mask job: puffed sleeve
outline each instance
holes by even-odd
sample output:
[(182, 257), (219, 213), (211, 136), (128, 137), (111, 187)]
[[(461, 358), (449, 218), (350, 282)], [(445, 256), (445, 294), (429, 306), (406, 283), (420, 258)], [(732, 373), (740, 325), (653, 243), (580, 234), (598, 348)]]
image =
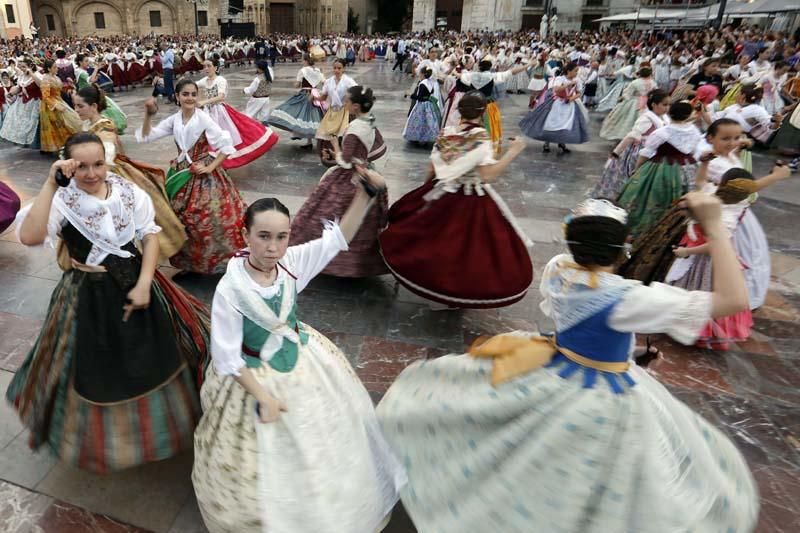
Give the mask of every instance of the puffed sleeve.
[(257, 89), (259, 85), (260, 81), (259, 77), (255, 77), (251, 83), (248, 87), (244, 88), (244, 92), (246, 95), (251, 96)]
[[(64, 218), (55, 207), (51, 206), (47, 224), (47, 235), (42, 245), (54, 248), (65, 220)], [(32, 201), (18, 212), (15, 218), (15, 235), (17, 240), (21, 242), (20, 234), (23, 221), (28, 215), (33, 205)]]
[(291, 267), (291, 273), (297, 277), (296, 286), (298, 293), (303, 290), (314, 277), (320, 273), (339, 252), (348, 250), (348, 244), (337, 223), (332, 221), (327, 221), (321, 238), (310, 241), (306, 243), (289, 247), (286, 254), (287, 262)]
[(647, 132), (653, 125), (651, 119), (645, 114), (641, 114), (637, 119), (631, 131), (628, 135), (632, 138), (637, 140), (641, 140)]
[(141, 127), (138, 128), (135, 133), (136, 140), (140, 143), (149, 142), (172, 135), (174, 130), (174, 120), (177, 115), (173, 115), (163, 120), (157, 125), (155, 127), (151, 127), (149, 134), (145, 136)]
[(657, 130), (648, 136), (643, 147), (640, 151), (639, 155), (648, 159), (654, 156), (659, 148), (667, 139), (668, 134), (664, 128)]
[(493, 77), (495, 83), (500, 84), (506, 83), (510, 80), (513, 75), (512, 69), (510, 69), (500, 72), (496, 72)]
[(226, 79), (222, 77), (218, 77), (216, 83), (219, 95), (227, 95), (227, 92), (228, 84)]
[(214, 122), (208, 114), (202, 112), (201, 119), (201, 123), (206, 135), (208, 141), (211, 146), (214, 146), (217, 151), (229, 155), (236, 153), (232, 139), (229, 133), (221, 129), (218, 124)]
[(137, 186), (134, 186), (134, 221), (135, 235), (138, 240), (142, 240), (146, 235), (159, 233), (161, 229), (155, 222), (155, 209), (151, 198), (141, 189)]
[(241, 355), (243, 336), (243, 317), (217, 290), (213, 296), (211, 315), (211, 349), (212, 361), (215, 369), (219, 374), (239, 376), (241, 368), (245, 366), (245, 362)]
[(623, 298), (615, 307), (609, 319), (609, 326), (618, 331), (640, 333), (665, 333), (684, 344), (693, 344), (703, 328), (712, 318), (712, 293), (707, 291), (689, 291), (660, 283), (653, 283), (648, 286), (637, 286), (628, 291)]

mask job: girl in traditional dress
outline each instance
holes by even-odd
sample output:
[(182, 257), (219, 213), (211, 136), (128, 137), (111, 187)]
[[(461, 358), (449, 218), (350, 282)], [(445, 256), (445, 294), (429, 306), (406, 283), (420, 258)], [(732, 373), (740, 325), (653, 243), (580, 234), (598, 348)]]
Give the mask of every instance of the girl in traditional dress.
[(443, 123), (445, 127), (455, 127), (459, 125), (461, 118), (458, 109), (458, 104), (460, 100), (467, 92), (471, 91), (471, 86), (465, 83), (461, 80), (460, 75), (463, 71), (471, 71), (475, 63), (474, 58), (470, 55), (464, 55), (459, 61), (457, 66), (448, 74), (447, 78), (450, 85), (449, 89), (445, 91), (447, 93), (446, 106), (446, 111)]
[(269, 66), (268, 62), (259, 59), (256, 63), (258, 73), (249, 86), (243, 90), (245, 94), (250, 97), (246, 105), (245, 114), (250, 117), (264, 124), (268, 123), (270, 112), (270, 96), (271, 88), (274, 77), (273, 71)]
[[(604, 95), (599, 101), (595, 111), (602, 112), (609, 112), (616, 106), (625, 89), (635, 78), (635, 67), (633, 62), (636, 58), (631, 58), (630, 63), (614, 72), (615, 80)], [(623, 53), (622, 58), (626, 56)]]
[(647, 110), (648, 94), (657, 86), (652, 77), (652, 70), (646, 62), (637, 73), (637, 79), (630, 83), (623, 91), (621, 100), (604, 119), (600, 132), (600, 137), (607, 140), (620, 140), (630, 132), (639, 116)]
[(616, 199), (626, 183), (635, 170), (637, 164), (640, 151), (647, 137), (658, 129), (670, 123), (668, 112), (670, 107), (670, 96), (665, 90), (655, 89), (647, 95), (647, 110), (637, 118), (632, 129), (617, 145), (610, 154), (602, 175), (599, 181), (591, 193), (591, 197), (596, 198)]
[(142, 162), (132, 160), (126, 156), (114, 124), (101, 114), (106, 104), (106, 95), (96, 84), (79, 90), (74, 97), (75, 110), (84, 122), (84, 130), (95, 134), (103, 141), (107, 164), (112, 172), (125, 178), (135, 184), (149, 196), (154, 207), (156, 224), (162, 229), (158, 234), (161, 256), (167, 258), (173, 256), (181, 249), (186, 240), (186, 234), (183, 226), (170, 205), (165, 189), (165, 174), (162, 169)]
[(724, 71), (723, 76), (723, 81), (725, 90), (724, 97), (721, 99), (719, 109), (722, 110), (736, 103), (736, 98), (746, 79), (750, 76), (748, 68), (750, 61), (750, 57), (744, 54), (740, 54), (737, 64), (733, 65)]
[(419, 531), (457, 531), (461, 533), (552, 531), (598, 533), (630, 531), (657, 533), (672, 531), (753, 531), (760, 507), (756, 485), (740, 452), (726, 435), (673, 396), (646, 371), (630, 363), (637, 333), (666, 333), (682, 343), (691, 344), (708, 321), (747, 309), (746, 291), (734, 251), (722, 232), (719, 201), (707, 195), (692, 192), (685, 201), (710, 236), (715, 291), (691, 292), (660, 284), (645, 286), (614, 274), (628, 238), (625, 212), (605, 200), (584, 200), (565, 221), (566, 239), (571, 253), (555, 256), (545, 268), (541, 282), (542, 310), (555, 321), (555, 336), (518, 332), (496, 336), (470, 349), (469, 353), (416, 362), (401, 373), (378, 406), (378, 418), (388, 441), (408, 470), (409, 482), (400, 497)]
[[(769, 175), (755, 182), (751, 173), (741, 168), (731, 167), (719, 177), (719, 185), (708, 183), (701, 188), (706, 193), (715, 193), (722, 198), (725, 236), (732, 240), (742, 263), (741, 268), (746, 271), (750, 266), (741, 254), (742, 249), (750, 259), (761, 259), (764, 254), (769, 257), (768, 249), (753, 253), (752, 244), (743, 232), (743, 222), (751, 204), (750, 197), (755, 193), (773, 183), (791, 176), (788, 168), (779, 166)], [(704, 232), (693, 223), (689, 223), (685, 233), (674, 253), (676, 257), (665, 278), (666, 283), (689, 290), (698, 291), (712, 291), (712, 268), (707, 238)], [(753, 322), (751, 312), (754, 304), (751, 300), (747, 308), (737, 313), (708, 322), (699, 335), (697, 343), (700, 347), (727, 351), (730, 342), (745, 341), (749, 336)], [(703, 159), (698, 172), (698, 180), (702, 181), (710, 161)], [(757, 288), (762, 304), (769, 282), (769, 270), (767, 270), (766, 286)], [(723, 129), (738, 129), (737, 125), (728, 124)], [(719, 136), (727, 135), (724, 130)]]
[[(319, 220), (334, 220), (342, 216), (358, 189), (358, 185), (353, 183), (356, 165), (365, 165), (385, 155), (387, 149), (380, 131), (374, 125), (374, 117), (370, 112), (374, 103), (374, 97), (371, 89), (356, 85), (347, 91), (343, 99), (343, 111), (356, 117), (347, 128), (340, 147), (338, 139), (332, 138), (333, 148), (327, 150), (323, 157), (334, 162), (334, 166), (324, 174), (319, 184), (302, 206), (292, 222), (292, 232), (290, 244), (294, 245), (318, 238), (321, 233)], [(376, 206), (371, 209), (356, 236), (350, 243), (348, 250), (329, 263), (322, 272), (336, 277), (366, 277), (384, 274), (389, 271), (381, 257), (377, 238), (386, 225), (388, 208), (388, 194), (384, 189), (376, 198)]]
[(315, 61), (306, 53), (303, 58), (304, 67), (299, 70), (296, 77), (295, 86), (300, 89), (298, 93), (276, 108), (271, 114), (269, 120), (269, 125), (289, 131), (293, 134), (293, 139), (306, 138), (305, 147), (310, 149), (313, 145), (312, 140), (320, 126), (326, 104), (316, 99), (319, 94), (318, 88), (324, 80), (324, 76), (319, 69), (314, 66)]
[(0, 128), (2, 128), (2, 124), (8, 111), (15, 100), (16, 100), (19, 90), (12, 81), (8, 71), (2, 71), (0, 74)]
[(548, 67), (547, 69), (546, 61), (547, 57), (545, 53), (542, 53), (537, 61), (532, 68), (531, 75), (531, 79), (528, 86), (528, 90), (530, 91), (529, 105), (529, 109), (533, 109), (540, 95), (547, 87)]
[(702, 134), (694, 123), (694, 112), (689, 102), (673, 102), (669, 109), (670, 124), (658, 129), (648, 136), (640, 152), (635, 173), (625, 185), (620, 194), (618, 201), (628, 212), (628, 223), (631, 233), (635, 236), (647, 230), (653, 223), (657, 222), (672, 205), (677, 200), (693, 186), (696, 168), (695, 152), (702, 139)]
[(729, 118), (737, 121), (742, 128), (743, 132), (755, 140), (763, 144), (767, 144), (781, 122), (781, 115), (777, 114), (771, 116), (760, 103), (763, 95), (762, 88), (751, 85), (747, 85), (742, 88), (737, 96), (737, 103), (728, 107), (717, 115), (717, 118)]
[(763, 91), (763, 95), (761, 104), (767, 112), (771, 115), (782, 112), (785, 104), (782, 94), (782, 89), (788, 78), (789, 66), (785, 63), (781, 61), (775, 63), (770, 72), (761, 80), (761, 84)]
[(495, 98), (495, 85), (504, 83), (511, 77), (528, 68), (531, 64), (518, 65), (502, 72), (491, 72), (493, 61), (484, 59), (480, 61), (478, 65), (479, 71), (462, 71), (459, 77), (464, 84), (469, 85), (470, 89), (481, 93), (487, 98), (487, 108), (484, 116), (485, 128), (489, 133), (495, 148), (495, 153), (499, 155), (501, 148), (503, 131), (502, 126), (502, 117)]
[[(433, 174), (425, 184), (402, 197), (389, 210), (388, 226), (380, 235), (381, 252), (391, 272), (401, 284), (414, 293), (438, 303), (461, 308), (492, 308), (510, 305), (524, 297), (533, 278), (533, 270), (528, 249), (532, 244), (492, 185), (524, 148), (525, 142), (520, 139), (514, 141), (500, 161), (495, 160), (492, 142), (482, 123), (487, 103), (482, 93), (472, 92), (460, 99), (459, 108), (462, 124), (458, 127), (444, 129), (438, 139), (431, 156)], [(477, 235), (491, 236), (476, 246)]]
[[(88, 74), (89, 62), (89, 57), (79, 53), (75, 60), (77, 67), (75, 70), (76, 80), (76, 90), (80, 90), (98, 82), (102, 71), (96, 68), (92, 75)], [(105, 99), (106, 104), (105, 108), (102, 112), (103, 116), (109, 119), (115, 124), (117, 134), (122, 135), (127, 127), (127, 116), (112, 99), (106, 96)]]
[[(215, 57), (202, 63), (207, 76), (198, 81), (197, 86), (203, 99), (196, 104), (203, 108), (217, 125), (229, 134), (235, 150), (226, 158), (222, 164), (225, 169), (237, 168), (253, 161), (260, 157), (268, 151), (277, 143), (279, 136), (268, 127), (244, 114), (239, 112), (225, 102), (228, 89), (227, 79), (217, 75), (219, 60)], [(211, 150), (217, 150), (214, 142), (209, 139)]]
[[(223, 273), (229, 258), (244, 245), (241, 229), (245, 206), (241, 196), (222, 166), (227, 156), (236, 152), (230, 137), (205, 111), (198, 108), (199, 90), (193, 81), (183, 78), (175, 87), (180, 110), (162, 121), (156, 127), (151, 127), (152, 116), (157, 112), (155, 99), (151, 98), (145, 103), (145, 115), (143, 125), (136, 133), (137, 142), (149, 142), (172, 135), (179, 150), (177, 158), (171, 162), (165, 186), (172, 207), (186, 230), (188, 240), (180, 251), (169, 259), (173, 266), (186, 271), (209, 274)], [(218, 149), (215, 156), (210, 153), (212, 144)]]
[(16, 101), (11, 105), (4, 119), (0, 134), (0, 138), (13, 143), (28, 147), (33, 147), (39, 144), (38, 132), (40, 116), (40, 104), (42, 95), (31, 59), (23, 59), (17, 63), (20, 73), (17, 78), (17, 84), (19, 91)]
[(440, 102), (434, 97), (436, 81), (431, 79), (433, 71), (429, 68), (424, 68), (420, 73), (423, 79), (419, 83), (410, 98), (415, 102), (410, 111), (402, 133), (403, 138), (407, 141), (415, 143), (432, 144), (438, 137), (441, 121)]
[(171, 283), (157, 271), (159, 248), (153, 206), (148, 196), (134, 184), (107, 170), (103, 142), (91, 133), (78, 133), (69, 138), (64, 147), (65, 159), (54, 163), (38, 197), (17, 216), (17, 237), (27, 246), (51, 243), (60, 237), (65, 243), (72, 263), (55, 289), (39, 337), (9, 387), (5, 397), (15, 406), (24, 425), (29, 429), (33, 449), (46, 445), (64, 463), (101, 474), (167, 458), (191, 446), (193, 430), (200, 415), (198, 389), (208, 352), (208, 316), (202, 304)]
[(511, 76), (507, 82), (506, 89), (509, 93), (524, 94), (530, 83), (530, 77), (528, 71), (532, 68), (528, 64), (530, 60), (525, 52), (521, 48), (517, 47), (511, 57), (511, 63), (509, 66), (513, 68), (515, 66), (526, 65), (525, 69)]
[(345, 98), (349, 89), (357, 85), (356, 81), (344, 73), (345, 65), (341, 60), (337, 59), (333, 61), (333, 75), (326, 80), (319, 95), (312, 95), (312, 101), (317, 102), (327, 101), (329, 106), (317, 130), (315, 137), (319, 140), (318, 147), (322, 164), (331, 165), (333, 161), (324, 157), (325, 151), (330, 149), (333, 139), (341, 137), (345, 134), (349, 124), (349, 116), (345, 104)]
[(65, 103), (61, 97), (61, 92), (63, 84), (57, 75), (57, 67), (53, 59), (48, 59), (43, 63), (45, 73), (40, 82), (40, 88), (42, 95), (40, 106), (40, 151), (53, 153), (58, 152), (71, 135), (81, 130), (81, 120), (77, 113)]
[(582, 85), (580, 80), (577, 76), (579, 68), (576, 63), (570, 63), (564, 68), (564, 72), (553, 80), (551, 88), (542, 103), (527, 113), (520, 123), (520, 128), (525, 135), (534, 139), (544, 141), (543, 149), (545, 153), (550, 152), (550, 142), (556, 142), (562, 153), (571, 153), (565, 144), (581, 144), (588, 141), (588, 113), (581, 101)]
[(204, 414), (195, 435), (195, 456), (192, 478), (201, 514), (210, 533), (308, 532), (377, 533), (384, 528), (407, 476), (381, 434), (370, 397), (345, 356), (330, 340), (297, 319), (297, 294), (357, 235), (361, 219), (369, 217), (372, 195), (386, 184), (377, 173), (358, 167), (359, 178), (370, 181), (367, 189), (360, 184), (339, 223), (328, 221), (320, 239), (289, 247), (290, 223), (289, 210), (274, 198), (259, 199), (248, 208), (245, 221), (245, 236), (249, 249), (232, 260), (216, 290), (212, 308), (212, 365), (208, 368), (201, 394)]

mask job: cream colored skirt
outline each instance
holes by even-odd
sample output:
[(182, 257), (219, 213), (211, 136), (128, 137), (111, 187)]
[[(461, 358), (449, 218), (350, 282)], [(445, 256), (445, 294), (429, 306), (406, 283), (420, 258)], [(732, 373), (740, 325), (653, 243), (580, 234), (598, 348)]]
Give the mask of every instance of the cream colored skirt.
[(336, 111), (331, 108), (329, 108), (322, 120), (316, 134), (317, 139), (330, 141), (334, 136), (339, 137), (344, 135), (349, 125), (349, 114), (345, 108)]

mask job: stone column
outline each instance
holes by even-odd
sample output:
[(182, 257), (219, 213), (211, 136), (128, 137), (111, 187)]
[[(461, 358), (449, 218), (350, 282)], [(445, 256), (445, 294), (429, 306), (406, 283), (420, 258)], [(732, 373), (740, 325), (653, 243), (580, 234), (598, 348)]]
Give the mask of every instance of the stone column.
[(425, 31), (433, 29), (435, 24), (435, 16), (436, 0), (414, 0), (412, 24), (412, 31)]

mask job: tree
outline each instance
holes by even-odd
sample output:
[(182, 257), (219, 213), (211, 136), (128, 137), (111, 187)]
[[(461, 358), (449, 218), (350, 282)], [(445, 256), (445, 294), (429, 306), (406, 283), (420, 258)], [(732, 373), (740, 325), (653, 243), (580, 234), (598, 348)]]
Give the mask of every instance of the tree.
[(358, 34), (360, 31), (359, 24), (359, 20), (360, 14), (355, 14), (352, 8), (348, 6), (348, 13), (347, 30), (349, 33), (353, 33)]

